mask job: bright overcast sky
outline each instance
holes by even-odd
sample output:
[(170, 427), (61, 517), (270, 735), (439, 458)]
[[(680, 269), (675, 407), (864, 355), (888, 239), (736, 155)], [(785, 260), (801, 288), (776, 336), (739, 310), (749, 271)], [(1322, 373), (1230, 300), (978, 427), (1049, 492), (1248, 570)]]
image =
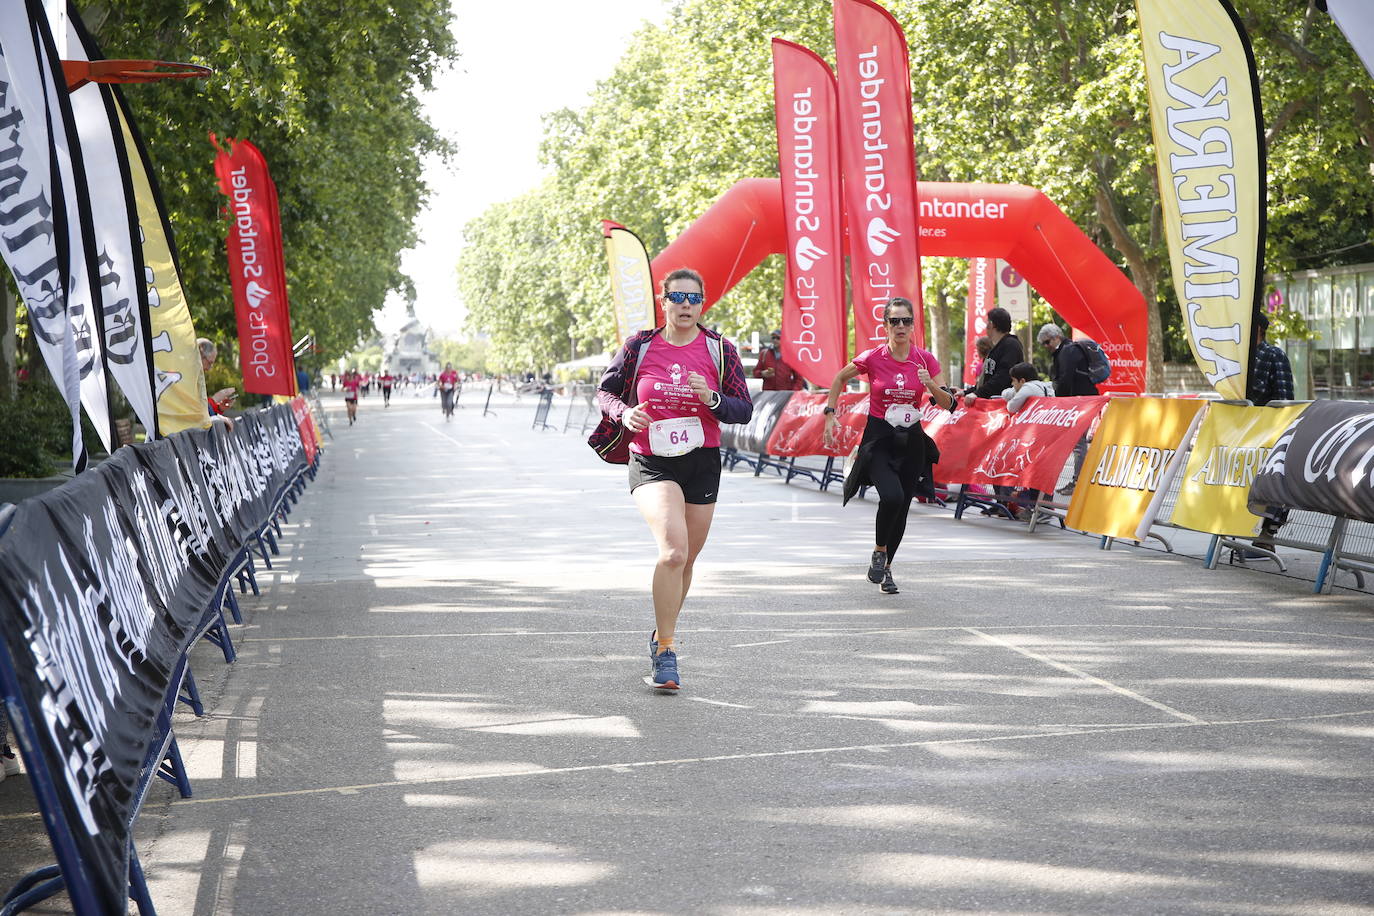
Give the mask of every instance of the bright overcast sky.
[[(447, 168), (436, 161), (427, 164), (426, 178), (433, 190), (430, 207), (417, 218), (418, 247), (403, 253), (403, 268), (417, 285), (416, 316), (442, 336), (456, 336), (462, 330), (463, 310), (456, 288), (456, 266), (463, 225), (494, 203), (512, 198), (532, 188), (539, 180), (538, 150), (542, 135), (541, 115), (561, 108), (584, 106), (596, 82), (609, 77), (634, 32), (646, 21), (663, 22), (666, 0), (597, 0), (593, 4), (548, 0), (496, 3), (483, 0), (455, 0), (454, 30), (460, 56), (457, 67), (436, 79), (436, 90), (424, 100), (428, 117), (459, 149)], [(405, 319), (404, 305), (390, 300), (376, 322), (383, 332), (394, 330)]]

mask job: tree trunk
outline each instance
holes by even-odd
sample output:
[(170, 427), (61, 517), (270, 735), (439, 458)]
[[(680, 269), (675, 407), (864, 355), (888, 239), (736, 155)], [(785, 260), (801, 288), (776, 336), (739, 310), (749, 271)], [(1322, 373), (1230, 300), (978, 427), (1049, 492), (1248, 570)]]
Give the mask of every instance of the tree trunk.
[(1163, 360), (1163, 328), (1158, 301), (1158, 260), (1146, 256), (1145, 252), (1130, 234), (1118, 205), (1105, 178), (1103, 165), (1099, 162), (1097, 166), (1098, 179), (1095, 191), (1095, 204), (1098, 217), (1110, 236), (1113, 244), (1125, 257), (1132, 281), (1144, 298), (1148, 319), (1146, 391), (1162, 392), (1164, 383)]
[[(943, 368), (949, 369), (949, 304), (946, 292), (942, 288), (935, 291), (935, 307), (933, 313), (933, 325), (928, 336), (929, 348)], [(946, 373), (946, 384), (955, 385), (955, 380)]]
[(16, 378), (17, 362), (16, 331), (16, 302), (10, 291), (9, 287), (6, 283), (1, 285), (5, 290), (0, 296), (0, 398), (13, 400), (17, 392)]

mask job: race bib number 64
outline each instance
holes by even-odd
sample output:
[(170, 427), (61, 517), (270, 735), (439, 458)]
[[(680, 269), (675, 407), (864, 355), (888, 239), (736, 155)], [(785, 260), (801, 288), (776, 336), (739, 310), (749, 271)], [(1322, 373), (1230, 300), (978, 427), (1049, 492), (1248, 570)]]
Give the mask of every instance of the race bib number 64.
[(704, 446), (704, 431), (700, 418), (694, 416), (674, 418), (652, 422), (649, 426), (649, 441), (652, 454), (663, 457), (674, 457), (683, 455), (696, 448)]

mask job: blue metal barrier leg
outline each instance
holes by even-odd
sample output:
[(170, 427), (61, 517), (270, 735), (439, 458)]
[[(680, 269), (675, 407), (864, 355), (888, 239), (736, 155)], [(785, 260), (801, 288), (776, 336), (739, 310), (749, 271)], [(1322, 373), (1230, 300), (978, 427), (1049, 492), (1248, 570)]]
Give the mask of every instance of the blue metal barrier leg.
[(242, 624), (243, 622), (240, 610), (235, 596), (232, 589), (226, 589), (225, 594), (225, 603), (228, 607), (235, 623)]
[(218, 623), (210, 627), (205, 634), (205, 638), (215, 645), (220, 647), (227, 663), (232, 663), (236, 658), (236, 652), (221, 608), (218, 613)]
[(166, 755), (160, 763), (157, 775), (176, 786), (182, 798), (188, 798), (192, 796), (192, 789), (185, 771), (184, 765), (176, 738), (172, 736)]
[(156, 916), (155, 909), (147, 888), (146, 879), (136, 851), (131, 841), (129, 859), (129, 895), (136, 903), (140, 916)]
[(204, 713), (203, 705), (192, 673), (188, 667), (186, 671), (184, 686), (186, 693), (178, 695), (178, 700), (190, 706), (197, 717), (202, 717)]
[(280, 550), (273, 532), (270, 528), (264, 532), (267, 542), (273, 556), (279, 555)]
[[(64, 887), (60, 869), (56, 864), (40, 868), (28, 874), (13, 885), (0, 903), (5, 905), (4, 913), (17, 912), (21, 909), (56, 893)], [(48, 891), (40, 896), (31, 896), (31, 890), (40, 887)], [(56, 878), (56, 887), (50, 888), (42, 882), (51, 882)], [(10, 907), (24, 897), (26, 901), (22, 906)]]
[(1221, 539), (1220, 535), (1213, 535), (1210, 540), (1206, 556), (1205, 568), (1210, 570), (1215, 569), (1218, 563)]

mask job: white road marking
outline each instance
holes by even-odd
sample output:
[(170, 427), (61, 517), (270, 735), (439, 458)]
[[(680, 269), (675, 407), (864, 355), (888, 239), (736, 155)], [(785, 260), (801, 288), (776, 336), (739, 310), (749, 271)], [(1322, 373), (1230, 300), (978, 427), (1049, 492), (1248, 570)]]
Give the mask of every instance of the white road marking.
[[(1374, 715), (1374, 708), (1340, 713), (1255, 719), (1205, 722), (1164, 722), (1143, 726), (1089, 728), (1055, 732), (1037, 732), (1008, 735), (808, 748), (695, 757), (585, 765), (419, 778), (343, 786), (322, 787), (219, 797), (202, 797), (177, 800), (177, 807), (274, 798), (346, 793), (365, 790), (481, 781), (608, 771), (623, 772), (638, 769), (680, 765), (828, 755), (861, 752), (867, 753), (916, 748), (1031, 741), (1053, 738), (1167, 729), (1206, 728), (1286, 723)], [(0, 821), (37, 815), (0, 815)]]
[(963, 628), (968, 632), (990, 642), (1007, 648), (1024, 656), (1040, 662), (1084, 680), (1094, 683), (1111, 691), (1166, 713), (1187, 722), (1195, 724), (1206, 724), (1203, 720), (1071, 666), (1019, 646), (1011, 642), (973, 628)]
[(745, 705), (729, 703), (724, 701), (712, 700), (700, 697), (691, 696), (686, 699), (696, 702), (725, 707), (743, 709), (752, 709), (755, 707)]
[(731, 645), (729, 648), (741, 648), (774, 645), (790, 643), (793, 640), (788, 639), (784, 640), (779, 640)]

